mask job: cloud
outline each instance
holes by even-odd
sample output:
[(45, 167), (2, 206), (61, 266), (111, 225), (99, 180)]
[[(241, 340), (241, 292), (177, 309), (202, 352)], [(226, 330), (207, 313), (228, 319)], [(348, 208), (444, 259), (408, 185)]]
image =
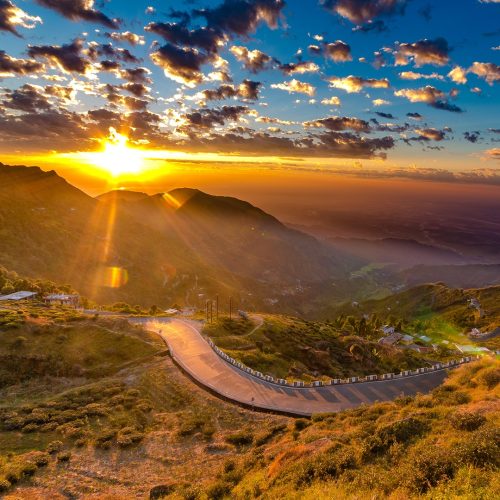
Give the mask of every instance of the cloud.
[(150, 56), (153, 62), (164, 70), (165, 75), (169, 78), (192, 88), (203, 81), (203, 74), (201, 71), (201, 66), (213, 60), (213, 56), (209, 54), (203, 54), (195, 49), (187, 48), (180, 48), (168, 43), (160, 48)]
[(328, 79), (329, 83), (331, 87), (338, 88), (346, 91), (349, 93), (358, 93), (362, 91), (364, 87), (377, 88), (390, 88), (390, 83), (386, 78), (382, 79), (367, 79), (350, 75), (351, 76), (345, 77), (332, 77)]
[(278, 89), (286, 91), (290, 93), (300, 93), (305, 94), (311, 96), (315, 95), (316, 91), (315, 87), (313, 85), (294, 79), (290, 80), (290, 81), (277, 84), (271, 84), (271, 88)]
[(29, 57), (45, 59), (63, 71), (69, 73), (88, 74), (92, 68), (92, 64), (83, 52), (83, 41), (78, 39), (69, 44), (60, 46), (44, 45), (46, 46), (29, 46), (28, 53)]
[(445, 131), (436, 129), (434, 128), (425, 128), (421, 129), (417, 129), (415, 130), (417, 134), (419, 134), (420, 138), (425, 138), (423, 139), (436, 141), (438, 142), (441, 141), (445, 138)]
[(402, 43), (398, 45), (395, 51), (396, 61), (396, 65), (406, 65), (409, 63), (409, 59), (412, 59), (417, 67), (418, 67), (428, 64), (442, 66), (448, 64), (449, 60), (449, 53), (450, 49), (446, 40), (440, 37), (433, 40), (424, 39), (413, 43)]
[(293, 63), (281, 64), (279, 67), (280, 70), (286, 74), (291, 75), (296, 74), (313, 73), (317, 73), (320, 69), (318, 65), (312, 62), (308, 61), (299, 61), (301, 62)]
[(493, 83), (500, 80), (500, 66), (493, 63), (474, 62), (472, 66), (469, 68), (469, 72), (474, 74), (481, 78), (485, 79), (488, 84), (493, 85)]
[(479, 131), (475, 131), (471, 132), (466, 131), (465, 133), (464, 131), (464, 137), (468, 142), (475, 143), (479, 140), (480, 136), (480, 132)]
[(425, 74), (420, 73), (411, 71), (407, 71), (399, 73), (399, 77), (402, 79), (407, 80), (430, 79), (444, 80), (443, 76), (437, 73)]
[(196, 47), (209, 53), (217, 53), (227, 37), (219, 30), (204, 27), (191, 30), (184, 24), (180, 23), (150, 23), (145, 29), (150, 32), (155, 33), (174, 45), (192, 48)]
[(377, 106), (388, 105), (392, 104), (388, 101), (383, 99), (374, 99), (372, 102), (374, 106)]
[(3, 107), (19, 111), (35, 113), (40, 110), (46, 110), (52, 107), (51, 106), (41, 87), (37, 87), (29, 84), (25, 84), (16, 90), (9, 91), (5, 94), (5, 98), (1, 102)]
[(425, 86), (425, 87), (414, 89), (401, 89), (394, 92), (394, 95), (400, 97), (404, 97), (413, 103), (417, 103), (422, 102), (430, 105), (438, 109), (454, 112), (462, 112), (462, 109), (455, 105), (447, 101), (446, 94), (440, 90), (432, 86)]
[(276, 28), (283, 9), (285, 5), (285, 0), (224, 0), (220, 6), (211, 9), (209, 8), (195, 10), (192, 14), (206, 18), (208, 27), (222, 32), (244, 36), (255, 31), (260, 22), (265, 22), (270, 28)]
[(392, 120), (396, 118), (390, 113), (388, 113), (376, 111), (375, 114), (379, 116), (380, 117), (387, 119), (391, 119)]
[(45, 68), (43, 64), (37, 61), (22, 59), (17, 59), (10, 56), (4, 51), (0, 49), (0, 78), (28, 75), (39, 73), (44, 71)]
[(275, 59), (261, 51), (257, 50), (250, 50), (243, 46), (232, 46), (229, 51), (235, 56), (238, 61), (242, 62), (245, 68), (253, 73), (256, 73), (270, 68), (276, 61)]
[(327, 58), (335, 62), (344, 62), (351, 61), (352, 59), (351, 49), (349, 45), (341, 40), (336, 40), (338, 41), (327, 43), (323, 43), (320, 45), (311, 45), (307, 48), (312, 54), (317, 55), (322, 55)]
[(323, 99), (321, 100), (321, 104), (329, 106), (339, 106), (342, 104), (341, 103), (340, 99), (336, 96), (331, 96), (333, 97)]
[(142, 67), (135, 68), (131, 68), (121, 69), (119, 72), (119, 77), (129, 82), (146, 84), (151, 82), (149, 76), (151, 72), (148, 68)]
[(337, 131), (352, 130), (358, 132), (371, 132), (371, 127), (367, 121), (352, 117), (329, 117), (326, 118), (305, 122), (304, 125), (307, 129), (313, 127), (318, 128), (322, 127), (332, 131)]
[(326, 8), (334, 12), (356, 24), (362, 24), (372, 20), (377, 17), (384, 15), (399, 14), (403, 14), (406, 3), (406, 0), (326, 0), (322, 3)]
[(29, 29), (33, 29), (38, 23), (42, 23), (42, 19), (37, 16), (31, 16), (24, 11), (9, 0), (0, 0), (0, 31), (7, 31), (19, 37), (16, 27), (21, 27)]
[(145, 40), (144, 36), (135, 34), (135, 33), (128, 31), (123, 32), (117, 32), (107, 33), (106, 36), (113, 40), (117, 42), (126, 42), (134, 46), (139, 45), (145, 45)]
[[(497, 161), (500, 160), (500, 148), (493, 148), (488, 150), (487, 150), (484, 152), (486, 157), (486, 159), (497, 160)], [(498, 177), (500, 178), (500, 174)], [(499, 178), (499, 182), (500, 184), (500, 180)]]
[(231, 98), (236, 98), (252, 100), (258, 100), (260, 88), (262, 83), (246, 79), (238, 86), (231, 85), (229, 84), (221, 86), (214, 90), (205, 90), (201, 93), (205, 99), (209, 101), (226, 99)]
[(98, 23), (110, 28), (118, 28), (119, 24), (117, 20), (109, 18), (102, 12), (94, 8), (94, 0), (36, 0), (37, 3), (55, 11), (67, 18), (73, 21), (86, 21)]
[(212, 109), (206, 108), (185, 114), (184, 118), (185, 118), (189, 126), (200, 128), (205, 128), (209, 129), (217, 125), (223, 125), (228, 121), (238, 121), (241, 117), (249, 112), (249, 108), (245, 106), (222, 106), (224, 107)]
[(413, 112), (409, 112), (405, 115), (408, 117), (412, 119), (417, 120), (419, 121), (423, 119), (423, 116), (419, 113)]
[(467, 70), (459, 66), (455, 66), (448, 74), (448, 77), (454, 82), (458, 84), (463, 84), (467, 83)]

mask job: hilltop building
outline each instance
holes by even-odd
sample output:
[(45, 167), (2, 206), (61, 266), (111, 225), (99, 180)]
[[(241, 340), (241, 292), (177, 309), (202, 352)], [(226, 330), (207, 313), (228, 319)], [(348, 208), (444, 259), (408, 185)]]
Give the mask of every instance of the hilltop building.
[(6, 295), (0, 296), (0, 301), (15, 301), (32, 300), (38, 295), (36, 292), (26, 291), (19, 291), (14, 293)]

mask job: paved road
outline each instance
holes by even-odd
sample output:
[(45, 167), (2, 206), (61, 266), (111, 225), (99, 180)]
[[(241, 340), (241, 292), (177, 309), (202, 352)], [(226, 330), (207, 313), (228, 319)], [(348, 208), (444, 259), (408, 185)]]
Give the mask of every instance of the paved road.
[(174, 319), (167, 320), (149, 321), (146, 326), (153, 331), (159, 332), (168, 344), (174, 360), (194, 379), (201, 385), (215, 393), (237, 403), (260, 409), (296, 415), (309, 416), (315, 413), (334, 412), (356, 407), (364, 403), (369, 404), (378, 401), (392, 400), (402, 394), (413, 395), (418, 392), (426, 393), (442, 383), (447, 373), (443, 370), (398, 379), (312, 388), (296, 388), (279, 386), (256, 378), (242, 371), (223, 360), (214, 352), (200, 334), (201, 324), (193, 321)]

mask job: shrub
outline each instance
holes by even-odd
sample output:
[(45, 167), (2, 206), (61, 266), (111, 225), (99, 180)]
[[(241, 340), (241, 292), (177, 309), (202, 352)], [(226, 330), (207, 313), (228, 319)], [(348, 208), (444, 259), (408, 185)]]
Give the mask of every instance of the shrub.
[(463, 440), (455, 446), (454, 453), (457, 463), (471, 465), (482, 468), (491, 467), (496, 467), (500, 466), (500, 431), (497, 427), (485, 427), (472, 433), (467, 440)]
[(483, 371), (483, 372), (479, 377), (480, 381), (486, 385), (490, 390), (496, 387), (500, 381), (500, 368), (491, 368)]
[(403, 483), (410, 489), (420, 493), (424, 493), (433, 487), (442, 482), (453, 478), (454, 472), (454, 467), (453, 460), (448, 450), (442, 448), (431, 446), (421, 446), (413, 450), (410, 455), (403, 472)]
[(71, 458), (71, 453), (69, 452), (62, 452), (57, 455), (57, 461), (60, 462), (69, 462)]
[(428, 425), (424, 422), (414, 417), (410, 417), (384, 426), (376, 430), (375, 434), (364, 442), (365, 452), (374, 453), (383, 453), (393, 445), (397, 443), (400, 444), (406, 444), (415, 438), (424, 434), (428, 429)]
[(64, 444), (60, 441), (53, 441), (49, 443), (46, 449), (47, 452), (51, 454), (52, 454), (56, 453), (62, 449), (63, 445)]
[(294, 423), (294, 429), (298, 431), (304, 430), (306, 428), (310, 425), (309, 421), (305, 419), (296, 419)]
[(455, 429), (460, 430), (473, 431), (479, 428), (485, 423), (486, 419), (483, 415), (477, 413), (469, 412), (457, 412), (451, 416), (451, 424)]
[(0, 478), (0, 493), (5, 492), (11, 487), (11, 483), (6, 479), (4, 479)]
[(221, 500), (226, 496), (230, 494), (231, 488), (229, 484), (223, 481), (219, 481), (214, 483), (208, 487), (206, 492), (207, 496), (210, 500)]
[(151, 489), (149, 495), (150, 500), (157, 500), (167, 496), (171, 494), (175, 491), (175, 485), (173, 484), (166, 484), (162, 485), (159, 485), (152, 488)]
[(225, 437), (225, 441), (236, 446), (245, 446), (249, 445), (253, 443), (253, 434), (249, 432), (245, 431), (241, 431), (239, 432)]

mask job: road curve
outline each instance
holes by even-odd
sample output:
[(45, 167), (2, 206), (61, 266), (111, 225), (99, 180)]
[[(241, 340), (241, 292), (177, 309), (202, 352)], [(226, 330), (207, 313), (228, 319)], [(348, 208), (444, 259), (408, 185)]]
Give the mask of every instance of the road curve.
[(169, 319), (147, 321), (146, 328), (159, 333), (168, 344), (173, 359), (186, 373), (200, 385), (223, 398), (250, 408), (297, 416), (310, 416), (317, 413), (335, 412), (375, 402), (392, 400), (401, 395), (413, 395), (417, 393), (427, 393), (442, 383), (448, 373), (445, 369), (397, 379), (330, 386), (298, 388), (280, 386), (252, 376), (238, 369), (218, 356), (200, 334), (201, 323), (187, 320)]

